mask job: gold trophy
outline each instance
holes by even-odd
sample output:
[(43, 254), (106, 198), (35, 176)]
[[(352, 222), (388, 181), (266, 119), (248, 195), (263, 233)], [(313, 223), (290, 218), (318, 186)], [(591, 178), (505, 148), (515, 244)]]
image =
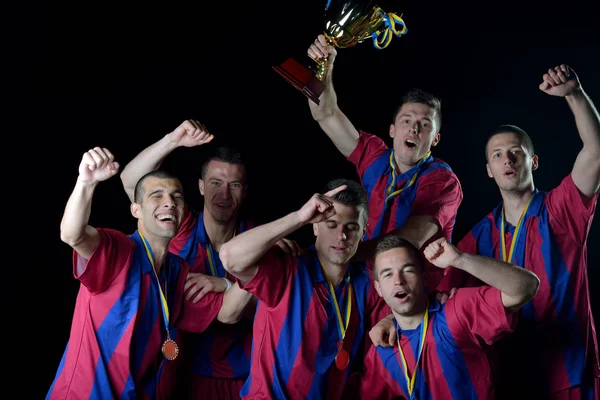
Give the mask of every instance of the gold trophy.
[[(376, 48), (381, 49), (387, 47), (392, 39), (392, 35), (401, 36), (407, 33), (407, 29), (402, 18), (393, 13), (386, 13), (373, 4), (373, 0), (328, 0), (325, 10), (325, 27), (323, 33), (329, 44), (341, 48), (352, 47), (371, 37)], [(272, 68), (307, 97), (319, 105), (319, 97), (324, 88), (323, 78), (328, 65), (326, 59), (316, 59), (308, 68), (291, 57), (283, 63)]]

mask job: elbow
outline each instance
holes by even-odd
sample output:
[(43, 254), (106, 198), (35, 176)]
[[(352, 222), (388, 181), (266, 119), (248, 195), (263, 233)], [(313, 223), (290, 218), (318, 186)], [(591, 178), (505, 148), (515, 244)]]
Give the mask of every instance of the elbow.
[(219, 313), (217, 320), (221, 323), (230, 325), (238, 323), (242, 318), (241, 314), (237, 313), (223, 312), (224, 313)]
[(320, 107), (313, 103), (309, 100), (311, 104), (311, 113), (314, 120), (320, 123), (326, 120), (334, 115), (336, 107), (332, 107), (324, 103), (326, 103), (322, 98)]
[(126, 170), (123, 170), (119, 176), (123, 187), (128, 195), (131, 193), (133, 194), (135, 189), (135, 185), (138, 182), (132, 183), (131, 184), (131, 180), (128, 175)]
[(82, 234), (71, 232), (61, 227), (60, 237), (61, 241), (67, 244), (72, 247), (76, 247), (79, 244), (83, 242), (84, 238)]
[(540, 282), (539, 278), (533, 273), (529, 271), (526, 271), (528, 276), (524, 280), (520, 296), (518, 298), (519, 307), (523, 306), (534, 298), (537, 293), (539, 288)]
[(528, 302), (533, 299), (536, 295), (538, 291), (540, 285), (540, 281), (538, 277), (538, 276), (533, 273), (530, 273), (530, 278), (529, 276), (528, 282), (525, 289), (525, 302)]
[(223, 266), (226, 271), (235, 276), (240, 272), (239, 268), (235, 264), (231, 253), (233, 252), (229, 241), (221, 246), (219, 253), (219, 257)]

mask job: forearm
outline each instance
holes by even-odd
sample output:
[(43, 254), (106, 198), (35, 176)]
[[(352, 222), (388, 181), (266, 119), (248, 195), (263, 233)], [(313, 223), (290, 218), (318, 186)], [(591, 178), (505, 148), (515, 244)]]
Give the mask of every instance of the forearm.
[(97, 240), (90, 240), (97, 236), (97, 231), (93, 228), (88, 226), (91, 209), (92, 199), (97, 183), (86, 183), (78, 180), (73, 191), (66, 204), (60, 227), (61, 240), (71, 246), (82, 256), (87, 259), (91, 254), (97, 244)]
[(251, 302), (253, 298), (253, 295), (239, 287), (237, 282), (223, 295), (224, 297), (222, 306), (217, 316), (218, 321), (227, 324), (234, 324), (241, 320), (244, 315), (244, 311)]
[(254, 266), (265, 253), (278, 241), (296, 230), (306, 223), (299, 218), (298, 212), (293, 212), (284, 217), (272, 222), (258, 226), (233, 237), (233, 238), (221, 246), (219, 254), (224, 267), (230, 273), (238, 278), (248, 269)]
[(537, 276), (524, 268), (491, 258), (467, 253), (462, 253), (458, 261), (454, 267), (462, 270), (472, 275), (487, 284), (500, 290), (503, 295), (502, 299), (505, 307), (511, 309), (518, 308), (533, 298), (537, 291), (539, 284), (539, 280)]
[(145, 149), (141, 152), (132, 160), (128, 163), (121, 173), (120, 177), (125, 190), (131, 201), (133, 201), (135, 187), (140, 178), (147, 173), (159, 169), (164, 160), (173, 150), (178, 146), (170, 140), (170, 134), (167, 134), (161, 139)]
[(333, 86), (332, 76), (333, 68), (331, 65), (325, 76), (324, 85), (324, 89), (319, 98), (319, 105), (309, 100), (309, 105), (313, 118), (317, 121), (323, 120), (333, 115), (335, 110), (338, 109), (337, 96)]
[(309, 103), (313, 117), (319, 124), (322, 129), (332, 141), (338, 150), (347, 158), (353, 152), (357, 145), (359, 140), (359, 133), (348, 118), (339, 108), (337, 102), (337, 96), (333, 87), (330, 71), (325, 80), (325, 88), (320, 97), (320, 104), (318, 105), (311, 101)]
[(597, 158), (600, 158), (600, 117), (597, 110), (588, 95), (581, 89), (566, 97), (567, 102), (575, 118), (577, 128), (584, 145), (589, 151), (593, 151)]

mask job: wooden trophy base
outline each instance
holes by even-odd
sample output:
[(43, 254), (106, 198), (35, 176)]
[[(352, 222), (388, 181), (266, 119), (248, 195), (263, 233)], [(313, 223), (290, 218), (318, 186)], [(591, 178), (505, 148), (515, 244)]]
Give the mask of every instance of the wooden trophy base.
[(278, 66), (274, 66), (273, 69), (281, 75), (285, 79), (308, 98), (318, 105), (320, 104), (319, 97), (324, 89), (324, 83), (318, 79), (312, 71), (292, 58), (290, 58)]

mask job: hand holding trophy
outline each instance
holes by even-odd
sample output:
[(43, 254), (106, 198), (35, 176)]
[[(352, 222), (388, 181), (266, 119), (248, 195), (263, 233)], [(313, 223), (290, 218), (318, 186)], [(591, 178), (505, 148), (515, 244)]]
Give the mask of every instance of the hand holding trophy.
[[(323, 34), (329, 44), (339, 48), (345, 48), (352, 47), (372, 37), (375, 48), (382, 49), (387, 47), (391, 41), (392, 35), (401, 36), (408, 32), (403, 20), (398, 15), (391, 13), (386, 13), (378, 7), (373, 4), (373, 0), (328, 0), (325, 10), (325, 25)], [(313, 62), (308, 68), (291, 57), (283, 63), (272, 68), (307, 97), (319, 105), (319, 97), (324, 88), (323, 80), (327, 65), (327, 58), (313, 59)]]

